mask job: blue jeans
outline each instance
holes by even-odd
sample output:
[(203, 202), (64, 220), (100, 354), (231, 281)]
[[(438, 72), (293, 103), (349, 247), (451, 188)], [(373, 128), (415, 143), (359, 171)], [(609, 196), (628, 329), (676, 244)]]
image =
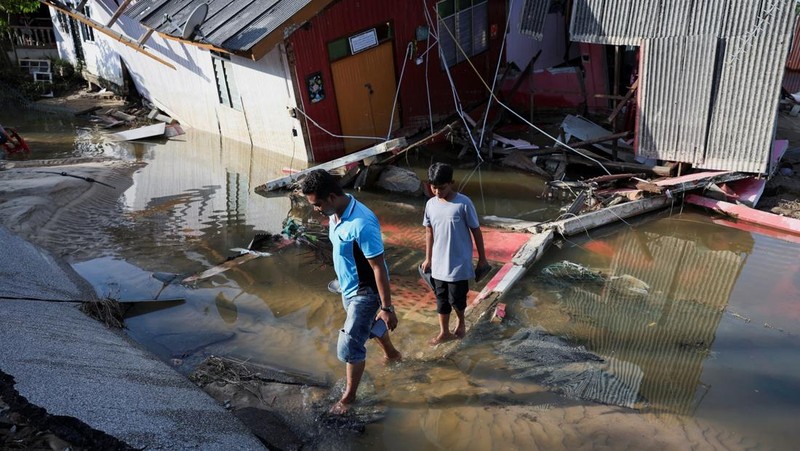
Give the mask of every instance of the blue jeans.
[(364, 294), (358, 294), (349, 298), (343, 298), (342, 302), (347, 315), (343, 329), (340, 329), (337, 346), (337, 358), (346, 363), (359, 363), (366, 360), (366, 343), (370, 336), (370, 332), (381, 304), (379, 295), (370, 289), (364, 289)]

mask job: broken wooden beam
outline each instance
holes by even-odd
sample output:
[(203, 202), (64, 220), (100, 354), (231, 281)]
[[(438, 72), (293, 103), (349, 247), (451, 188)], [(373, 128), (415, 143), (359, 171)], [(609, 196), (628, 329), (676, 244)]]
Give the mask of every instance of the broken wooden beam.
[(699, 195), (690, 194), (685, 197), (685, 202), (712, 210), (738, 220), (747, 222), (798, 235), (800, 235), (800, 220), (754, 209), (743, 205), (739, 205), (707, 198)]
[(479, 321), (490, 318), (488, 313), (492, 312), (502, 297), (514, 283), (522, 277), (529, 267), (539, 260), (552, 243), (554, 236), (553, 230), (549, 230), (535, 234), (517, 251), (511, 262), (505, 264), (489, 282), (468, 308), (466, 314), (469, 325), (473, 325)]
[(667, 207), (674, 201), (666, 196), (657, 196), (624, 203), (574, 217), (547, 223), (541, 223), (529, 231), (533, 233), (540, 233), (546, 230), (553, 230), (565, 237), (585, 232), (594, 228), (610, 224), (616, 221)]
[(286, 187), (305, 177), (306, 174), (313, 170), (321, 169), (329, 171), (351, 163), (357, 162), (369, 157), (376, 156), (387, 152), (394, 151), (406, 145), (406, 138), (400, 137), (376, 145), (331, 161), (300, 171), (294, 174), (269, 181), (262, 185), (257, 186), (254, 191), (259, 195), (263, 195), (271, 191)]
[(104, 34), (146, 56), (174, 70), (176, 69), (174, 65), (148, 51), (139, 43), (124, 35), (113, 30), (98, 22), (82, 14), (82, 10), (77, 7), (75, 11), (66, 7), (61, 3), (51, 0), (39, 0), (43, 3), (59, 11)]
[(637, 90), (639, 85), (639, 78), (632, 84), (624, 98), (618, 103), (607, 120), (608, 123), (612, 123), (616, 117), (625, 105), (633, 96)]
[[(669, 177), (673, 168), (666, 166), (648, 166), (643, 164), (597, 160), (610, 172), (637, 172), (657, 175), (663, 177)], [(598, 167), (597, 162), (588, 159), (588, 157), (594, 158), (595, 154), (587, 152), (583, 149), (579, 150), (588, 156), (582, 156), (576, 153), (567, 154), (566, 161), (569, 164), (574, 164), (591, 167)], [(562, 161), (564, 157), (560, 155), (553, 155), (550, 159)]]
[(112, 16), (109, 21), (106, 25), (106, 27), (112, 27), (114, 23), (118, 20), (128, 6), (133, 0), (125, 0), (119, 6)]
[(505, 218), (491, 215), (481, 217), (481, 223), (490, 226), (515, 231), (525, 231), (539, 224), (539, 222), (522, 220), (513, 218)]
[(608, 135), (585, 140), (569, 144), (568, 145), (573, 148), (580, 147), (597, 144), (609, 141), (614, 141), (622, 138), (626, 138), (632, 134), (629, 130), (624, 132), (616, 133)]

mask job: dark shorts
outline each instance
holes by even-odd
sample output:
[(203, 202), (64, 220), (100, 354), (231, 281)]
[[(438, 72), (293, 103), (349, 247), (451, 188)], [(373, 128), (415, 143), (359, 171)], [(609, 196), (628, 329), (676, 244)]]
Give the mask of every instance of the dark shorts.
[(437, 313), (442, 314), (450, 314), (453, 307), (460, 311), (465, 311), (467, 303), (467, 295), (469, 288), (468, 280), (452, 282), (447, 282), (433, 279), (434, 289), (437, 301)]

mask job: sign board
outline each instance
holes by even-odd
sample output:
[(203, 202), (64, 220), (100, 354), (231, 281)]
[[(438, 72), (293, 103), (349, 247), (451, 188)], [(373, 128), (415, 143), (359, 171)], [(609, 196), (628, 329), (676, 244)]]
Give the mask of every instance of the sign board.
[(376, 30), (374, 28), (365, 32), (352, 36), (348, 38), (352, 55), (365, 50), (377, 46), (378, 42)]

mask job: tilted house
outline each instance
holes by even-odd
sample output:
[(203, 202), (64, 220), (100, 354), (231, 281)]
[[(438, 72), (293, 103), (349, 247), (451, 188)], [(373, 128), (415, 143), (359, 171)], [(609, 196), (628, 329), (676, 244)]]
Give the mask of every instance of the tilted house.
[[(390, 137), (432, 128), (433, 123), (455, 112), (456, 104), (469, 105), (486, 99), (500, 52), (506, 18), (505, 0), (457, 0), (410, 2), (367, 2), (355, 0), (273, 0), (265, 1), (145, 0), (116, 2), (104, 0), (65, 3), (47, 0), (56, 13), (65, 13), (98, 30), (91, 41), (81, 42), (88, 71), (122, 86), (128, 76), (141, 95), (183, 124), (303, 160), (323, 162), (378, 143)], [(202, 3), (208, 7), (197, 27), (185, 26), (188, 18)], [(63, 54), (70, 57), (69, 39), (64, 38)]]

